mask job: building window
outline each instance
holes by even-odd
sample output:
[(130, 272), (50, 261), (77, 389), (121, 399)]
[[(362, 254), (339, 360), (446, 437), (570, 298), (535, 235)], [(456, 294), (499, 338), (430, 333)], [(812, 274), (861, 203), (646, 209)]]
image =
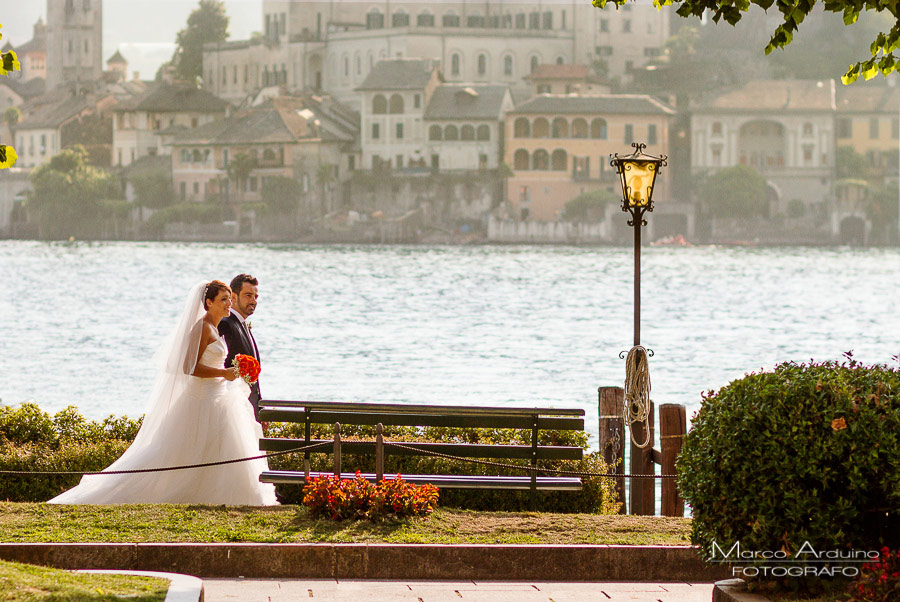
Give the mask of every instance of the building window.
[(286, 32), (286, 15), (285, 13), (281, 13), (281, 19), (279, 29), (280, 27), (280, 34), (285, 36)]
[(604, 57), (613, 56), (613, 46), (595, 46), (595, 53), (599, 56)]
[(661, 55), (662, 53), (661, 49), (657, 47), (644, 47), (644, 57), (656, 57)]
[(802, 127), (802, 136), (809, 137), (813, 136), (813, 125), (809, 122), (805, 122)]
[(623, 20), (623, 25), (622, 29), (623, 33), (630, 33), (632, 29), (631, 26), (631, 21), (630, 19), (627, 19)]
[(716, 167), (721, 166), (722, 162), (722, 149), (721, 145), (714, 145), (711, 150), (712, 150), (712, 165)]
[(401, 169), (403, 166), (403, 155), (399, 154), (395, 156), (396, 169)]
[(515, 25), (516, 29), (526, 29), (526, 15), (523, 13), (518, 13), (515, 18)]
[(440, 159), (439, 154), (432, 154), (431, 159), (431, 166), (433, 170), (439, 170), (440, 164)]
[(483, 154), (479, 154), (479, 169), (487, 169), (488, 165), (488, 156), (489, 155), (481, 153)]
[(451, 12), (446, 14), (442, 18), (442, 25), (445, 27), (460, 27), (460, 17)]
[(573, 157), (573, 178), (578, 180), (589, 179), (590, 173), (590, 158), (586, 156), (582, 157)]
[(384, 15), (380, 13), (377, 9), (374, 9), (366, 15), (366, 25), (367, 29), (380, 29), (384, 27)]
[(402, 97), (398, 94), (393, 94), (390, 99), (389, 106), (389, 112), (392, 114), (402, 114), (404, 111), (404, 102)]
[(249, 80), (249, 70), (248, 65), (244, 64), (244, 84), (247, 84)]
[(223, 66), (222, 69), (222, 82), (221, 82), (224, 87), (227, 82), (227, 67)]
[(473, 141), (475, 138), (475, 128), (471, 125), (464, 125), (461, 127), (460, 138), (463, 141)]
[(399, 11), (392, 14), (392, 27), (408, 27), (410, 22), (409, 15), (405, 12)]
[(421, 106), (420, 94), (415, 94), (414, 97), (414, 108), (419, 109)]
[(431, 125), (429, 128), (429, 141), (440, 141), (442, 138), (442, 128), (438, 125)]
[(530, 137), (530, 123), (528, 119), (524, 117), (518, 117), (514, 123), (514, 138), (526, 138)]
[(530, 72), (532, 73), (536, 70), (539, 63), (539, 60), (537, 56), (532, 56), (530, 60)]
[(199, 182), (194, 182), (193, 185), (193, 193), (194, 195), (198, 195), (199, 193)]
[(869, 121), (869, 139), (879, 139), (879, 118), (871, 118)]
[(657, 126), (654, 124), (650, 124), (648, 127), (648, 144), (657, 144)]
[(533, 12), (529, 14), (529, 29), (536, 30), (540, 29), (540, 12)]
[(380, 138), (380, 125), (379, 123), (376, 123), (372, 124), (372, 139), (376, 139), (376, 140)]
[(551, 11), (547, 11), (543, 13), (542, 24), (542, 28), (545, 30), (552, 30), (553, 13)]
[(712, 135), (717, 137), (722, 136), (723, 132), (722, 123), (720, 122), (712, 122)]
[(633, 124), (625, 124), (625, 134), (624, 138), (625, 144), (630, 145), (634, 141), (633, 132)]
[(451, 141), (455, 141), (459, 139), (459, 135), (458, 128), (453, 125), (447, 125), (444, 131), (444, 140)]
[(397, 123), (396, 126), (396, 139), (400, 140), (403, 139), (403, 123)]
[(186, 200), (186, 182), (180, 182), (180, 183), (179, 187), (180, 197), (182, 201)]
[[(591, 121), (590, 132), (591, 139), (606, 139), (608, 134), (607, 129), (607, 124), (605, 120), (601, 118), (595, 118)], [(630, 125), (625, 127), (627, 133), (631, 127)], [(577, 129), (575, 137), (582, 137), (577, 135)]]
[(490, 141), (490, 127), (487, 125), (480, 125), (477, 129), (476, 137), (478, 141)]
[(417, 25), (420, 27), (433, 27), (435, 23), (434, 15), (427, 13), (422, 13), (417, 16)]
[(530, 159), (528, 151), (524, 149), (519, 149), (515, 151), (513, 158), (513, 165), (515, 170), (521, 171), (525, 171), (529, 170)]
[(349, 76), (349, 57), (345, 56), (343, 57), (344, 69), (344, 76), (347, 77)]
[(378, 94), (374, 96), (372, 103), (372, 112), (375, 114), (387, 114), (387, 101), (384, 95)]
[(813, 159), (813, 145), (803, 145), (802, 151), (803, 153), (803, 158), (804, 164), (810, 164)]
[(451, 75), (460, 75), (460, 55), (455, 53), (451, 57)]
[(486, 66), (487, 60), (486, 55), (482, 54), (478, 54), (477, 65), (478, 75), (483, 76), (486, 74)]
[(892, 139), (900, 139), (900, 118), (894, 117), (892, 120)]
[(513, 72), (513, 61), (512, 56), (508, 55), (504, 57), (504, 75), (508, 76), (512, 76)]
[(561, 14), (561, 29), (565, 30), (566, 28), (566, 11), (562, 9)]
[(485, 17), (481, 15), (469, 15), (467, 18), (467, 27), (472, 28), (485, 28)]
[(848, 138), (852, 137), (852, 123), (851, 119), (845, 118), (841, 118), (837, 120), (837, 138)]

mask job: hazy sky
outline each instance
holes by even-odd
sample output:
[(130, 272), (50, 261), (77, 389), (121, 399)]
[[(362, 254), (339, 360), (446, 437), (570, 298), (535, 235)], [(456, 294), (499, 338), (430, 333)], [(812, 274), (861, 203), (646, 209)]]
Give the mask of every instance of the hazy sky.
[[(141, 79), (152, 79), (160, 64), (172, 56), (176, 33), (185, 27), (189, 13), (199, 5), (199, 0), (103, 0), (103, 64), (118, 49), (129, 62), (129, 72), (140, 71)], [(46, 0), (19, 0), (15, 2), (5, 0), (0, 15), (3, 36), (0, 46), (9, 41), (15, 46), (31, 40), (33, 25), (40, 16), (46, 18)], [(262, 0), (224, 0), (229, 19), (229, 39), (247, 39), (251, 33), (262, 29)]]

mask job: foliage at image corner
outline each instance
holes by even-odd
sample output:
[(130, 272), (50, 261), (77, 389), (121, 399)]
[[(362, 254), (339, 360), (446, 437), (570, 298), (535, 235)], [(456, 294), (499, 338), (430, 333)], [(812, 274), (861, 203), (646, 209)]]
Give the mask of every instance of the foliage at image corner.
[[(766, 56), (778, 49), (783, 49), (790, 45), (800, 25), (816, 6), (816, 0), (799, 0), (795, 2), (783, 0), (653, 0), (654, 6), (660, 9), (665, 6), (677, 5), (676, 13), (683, 18), (694, 16), (700, 19), (708, 10), (716, 24), (723, 19), (732, 26), (736, 25), (753, 4), (767, 12), (774, 5), (784, 19), (776, 27), (764, 49)], [(867, 12), (880, 13), (887, 12), (895, 21), (889, 31), (877, 33), (869, 48), (871, 57), (861, 60), (850, 66), (840, 80), (846, 85), (855, 82), (861, 75), (866, 81), (880, 74), (888, 76), (900, 67), (900, 57), (895, 53), (900, 45), (900, 3), (894, 1), (876, 0), (824, 0), (823, 5), (825, 11), (842, 14), (844, 26), (852, 26), (858, 22), (860, 13)], [(630, 0), (592, 0), (593, 6), (602, 9), (611, 4), (617, 8), (626, 4)]]
[(865, 366), (855, 361), (848, 352), (846, 362), (781, 363), (770, 372), (751, 373), (714, 392), (706, 392), (678, 460), (678, 487), (692, 508), (692, 541), (707, 559), (712, 558), (714, 541), (725, 552), (737, 541), (744, 550), (797, 552), (807, 542), (816, 550), (877, 550), (883, 546), (900, 547), (900, 370), (882, 365)]
[[(15, 52), (11, 50), (6, 52), (0, 52), (0, 75), (8, 76), (9, 72), (16, 71), (20, 71), (21, 66)], [(11, 167), (17, 162), (17, 155), (15, 150), (12, 146), (6, 145), (0, 145), (0, 169), (6, 169)], [(0, 39), (2, 39), (2, 33), (0, 33)]]

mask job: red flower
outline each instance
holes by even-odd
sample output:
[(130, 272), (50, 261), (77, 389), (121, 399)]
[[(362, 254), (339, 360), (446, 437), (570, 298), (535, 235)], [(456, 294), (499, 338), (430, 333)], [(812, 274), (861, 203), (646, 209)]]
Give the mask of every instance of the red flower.
[(243, 354), (237, 354), (232, 363), (234, 369), (237, 376), (241, 378), (246, 382), (251, 385), (257, 382), (261, 370), (259, 362), (254, 357)]

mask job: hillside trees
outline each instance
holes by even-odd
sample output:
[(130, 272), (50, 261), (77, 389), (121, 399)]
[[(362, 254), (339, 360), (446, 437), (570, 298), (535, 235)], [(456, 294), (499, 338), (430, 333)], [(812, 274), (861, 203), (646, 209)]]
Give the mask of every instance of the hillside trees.
[(226, 14), (223, 2), (219, 0), (200, 0), (199, 5), (189, 16), (186, 28), (179, 31), (176, 37), (177, 48), (171, 62), (175, 68), (176, 75), (180, 80), (193, 81), (202, 75), (202, 48), (205, 43), (222, 42), (228, 38), (228, 27), (229, 19)]
[(31, 220), (37, 223), (40, 239), (56, 239), (72, 237), (89, 238), (101, 236), (127, 217), (130, 207), (127, 202), (121, 199), (122, 193), (119, 181), (107, 172), (90, 164), (87, 151), (80, 144), (60, 152), (31, 173), (30, 178), (34, 190), (29, 193), (25, 206)]

